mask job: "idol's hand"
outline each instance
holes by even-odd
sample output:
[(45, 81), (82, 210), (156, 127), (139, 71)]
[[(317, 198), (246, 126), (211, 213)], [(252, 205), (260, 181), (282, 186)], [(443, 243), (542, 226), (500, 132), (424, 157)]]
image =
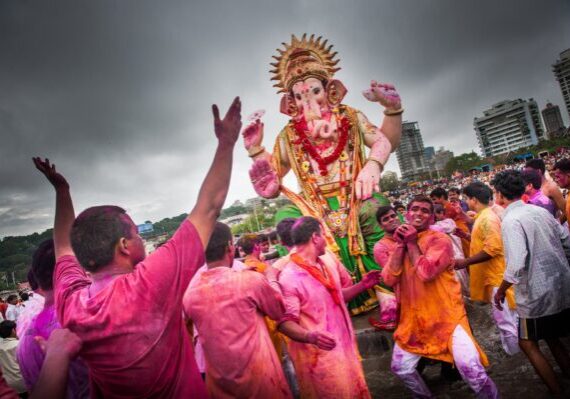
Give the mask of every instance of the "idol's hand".
[(380, 192), (380, 166), (376, 162), (372, 161), (368, 161), (359, 173), (355, 183), (356, 184), (355, 188), (356, 198), (359, 199), (365, 200), (371, 197), (374, 192)]
[(363, 276), (362, 279), (363, 286), (369, 289), (373, 287), (379, 283), (381, 275), (381, 271), (379, 270), (373, 270)]
[(401, 108), (401, 99), (394, 86), (390, 84), (379, 83), (373, 80), (372, 79), (371, 84), (369, 89), (362, 91), (365, 98), (372, 102), (378, 102), (386, 108), (396, 110)]
[(249, 124), (243, 129), (242, 134), (244, 141), (245, 147), (248, 151), (257, 147), (260, 147), (263, 140), (263, 135), (264, 125), (259, 118)]
[(212, 107), (212, 110), (214, 118), (215, 133), (220, 145), (225, 145), (234, 146), (238, 138), (242, 126), (241, 117), (241, 102), (239, 97), (236, 97), (227, 112), (223, 119), (220, 119), (219, 109), (215, 103)]
[(267, 159), (263, 158), (256, 160), (249, 171), (250, 179), (257, 194), (264, 198), (273, 198), (278, 194), (280, 187), (279, 179), (276, 173)]
[(336, 347), (336, 342), (333, 336), (326, 332), (313, 331), (308, 333), (306, 338), (307, 342), (312, 344), (323, 350), (330, 351)]
[(57, 172), (55, 164), (50, 164), (50, 160), (46, 158), (43, 160), (39, 157), (34, 157), (33, 161), (36, 167), (47, 179), (54, 187), (56, 189), (69, 189), (69, 185), (66, 179), (58, 172)]

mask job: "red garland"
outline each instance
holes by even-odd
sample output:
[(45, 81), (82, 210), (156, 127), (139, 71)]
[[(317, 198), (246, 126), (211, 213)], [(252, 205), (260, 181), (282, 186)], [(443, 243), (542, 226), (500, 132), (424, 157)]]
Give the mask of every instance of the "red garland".
[(297, 145), (301, 144), (304, 151), (306, 151), (319, 165), (320, 174), (323, 176), (328, 175), (327, 166), (337, 160), (347, 144), (349, 136), (349, 131), (351, 127), (350, 122), (347, 117), (341, 116), (339, 119), (339, 125), (340, 137), (337, 146), (331, 155), (322, 158), (308, 138), (307, 133), (308, 130), (307, 123), (304, 117), (294, 123), (294, 127), (299, 138), (293, 142)]

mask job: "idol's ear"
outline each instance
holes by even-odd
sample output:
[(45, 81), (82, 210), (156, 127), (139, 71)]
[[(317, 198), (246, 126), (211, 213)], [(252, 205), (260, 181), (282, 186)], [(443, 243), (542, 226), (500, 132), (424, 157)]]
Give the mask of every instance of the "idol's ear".
[(285, 114), (291, 117), (295, 117), (298, 115), (299, 111), (292, 96), (289, 94), (284, 94), (281, 99), (280, 106), (280, 111)]
[(341, 81), (334, 79), (329, 80), (326, 86), (327, 100), (329, 104), (333, 107), (339, 105), (346, 94), (347, 90)]

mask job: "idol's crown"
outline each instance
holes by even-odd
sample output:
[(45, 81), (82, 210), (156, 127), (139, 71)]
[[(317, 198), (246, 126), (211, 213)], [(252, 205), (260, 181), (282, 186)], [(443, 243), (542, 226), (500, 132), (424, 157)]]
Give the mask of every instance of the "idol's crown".
[(279, 55), (272, 56), (277, 61), (270, 64), (273, 68), (270, 72), (273, 76), (270, 80), (278, 82), (273, 86), (278, 88), (280, 93), (285, 93), (289, 91), (294, 83), (313, 77), (326, 80), (331, 79), (340, 68), (336, 67), (339, 60), (333, 60), (338, 52), (331, 52), (333, 45), (326, 46), (328, 40), (321, 41), (322, 37), (315, 38), (314, 33), (307, 41), (307, 34), (304, 34), (300, 40), (293, 34), (291, 44), (283, 43), (284, 49), (278, 48)]

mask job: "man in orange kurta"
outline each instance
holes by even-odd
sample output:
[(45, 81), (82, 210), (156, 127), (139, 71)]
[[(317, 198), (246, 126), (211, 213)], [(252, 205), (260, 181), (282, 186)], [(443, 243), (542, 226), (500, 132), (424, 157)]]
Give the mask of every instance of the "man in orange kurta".
[(433, 217), (433, 204), (429, 198), (422, 196), (413, 198), (408, 207), (408, 224), (401, 225), (394, 233), (394, 238), (398, 243), (382, 273), (385, 283), (399, 290), (400, 314), (399, 324), (394, 334), (395, 343), (393, 353), (391, 369), (417, 397), (431, 397), (431, 393), (416, 369), (421, 356), (455, 364), (462, 377), (480, 398), (498, 398), (497, 388), (484, 369), (489, 362), (472, 335), (468, 322), (461, 293), (460, 283), (456, 280), (453, 269), (453, 250), (451, 240), (445, 234), (428, 229)]
[[(471, 256), (467, 258), (456, 260), (454, 269), (461, 269), (469, 267), (470, 273), (470, 299), (491, 304), (494, 296), (502, 282), (505, 269), (505, 262), (501, 229), (501, 222), (498, 216), (489, 206), (492, 195), (491, 189), (482, 182), (474, 182), (464, 188), (463, 192), (467, 199), (467, 203), (471, 210), (477, 212), (471, 236), (470, 252)], [(492, 305), (492, 316), (499, 330), (503, 348), (507, 354), (512, 355), (520, 352), (517, 328), (518, 319), (513, 288), (507, 290), (506, 295), (508, 306), (504, 306), (502, 310)]]

